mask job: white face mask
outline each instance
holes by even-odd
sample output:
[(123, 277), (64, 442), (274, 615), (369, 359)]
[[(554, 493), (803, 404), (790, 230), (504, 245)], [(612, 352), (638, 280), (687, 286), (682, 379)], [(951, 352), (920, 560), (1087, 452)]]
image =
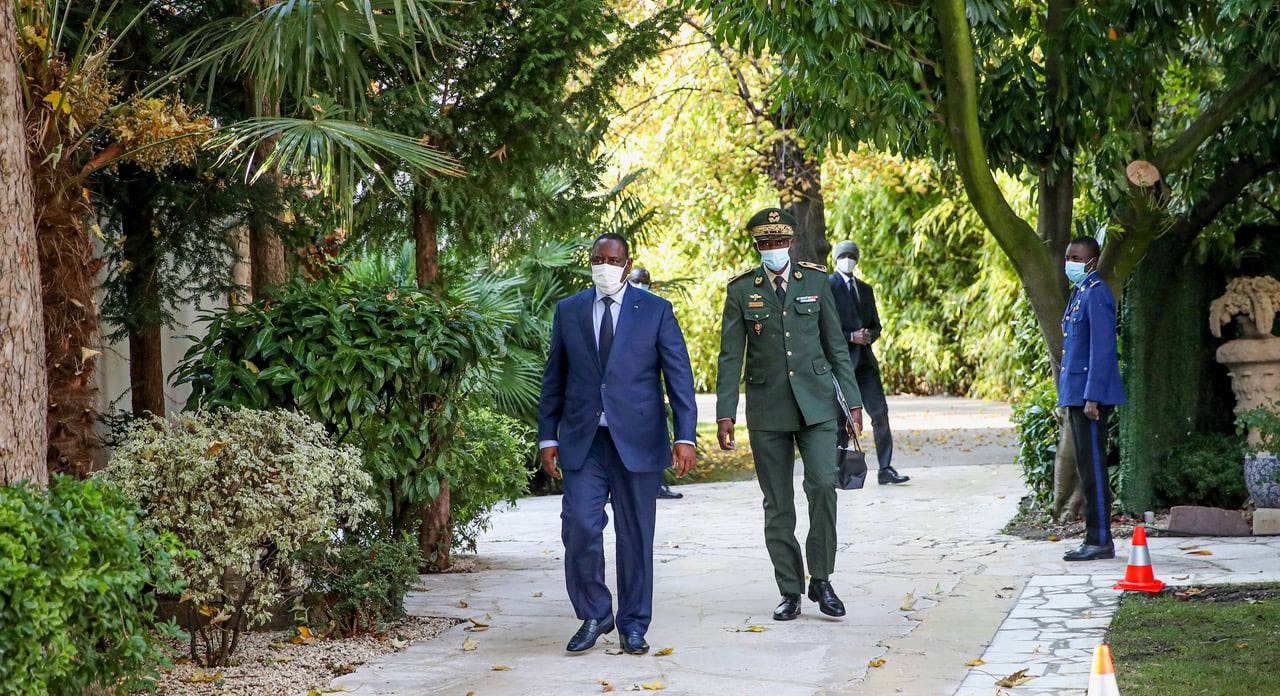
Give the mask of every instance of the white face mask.
[(614, 295), (623, 287), (625, 267), (606, 264), (592, 264), (591, 269), (593, 282), (596, 288), (605, 295)]
[(852, 275), (857, 264), (856, 260), (851, 257), (843, 257), (836, 260), (836, 266), (837, 270), (847, 275)]

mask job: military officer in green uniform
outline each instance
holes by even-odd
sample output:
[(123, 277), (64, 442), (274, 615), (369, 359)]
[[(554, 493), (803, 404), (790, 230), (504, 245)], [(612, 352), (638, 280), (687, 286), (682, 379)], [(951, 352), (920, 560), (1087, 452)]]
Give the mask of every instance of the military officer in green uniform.
[(792, 620), (800, 614), (800, 595), (804, 587), (804, 567), (800, 546), (795, 537), (796, 520), (793, 479), (795, 451), (798, 446), (804, 468), (803, 488), (809, 503), (810, 526), (805, 548), (809, 572), (808, 596), (828, 616), (843, 616), (846, 610), (829, 583), (836, 551), (837, 409), (834, 375), (850, 408), (850, 419), (860, 433), (862, 425), (860, 395), (825, 267), (789, 259), (795, 223), (791, 214), (773, 207), (755, 214), (747, 224), (763, 263), (736, 276), (727, 286), (717, 378), (718, 440), (722, 449), (732, 450), (740, 384), (745, 373), (747, 427), (757, 475), (764, 497), (765, 540), (782, 600), (774, 612), (775, 620)]

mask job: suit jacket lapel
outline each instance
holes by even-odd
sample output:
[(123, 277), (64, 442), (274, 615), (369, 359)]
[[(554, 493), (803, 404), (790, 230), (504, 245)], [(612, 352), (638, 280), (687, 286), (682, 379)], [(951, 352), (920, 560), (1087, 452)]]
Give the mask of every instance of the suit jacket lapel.
[(589, 289), (584, 292), (580, 301), (580, 315), (578, 321), (584, 340), (597, 371), (601, 370), (599, 352), (593, 318), (593, 314), (595, 295), (595, 289)]
[(756, 277), (763, 279), (756, 287), (760, 289), (760, 294), (764, 296), (764, 301), (780, 309), (783, 307), (779, 302), (776, 293), (776, 289), (769, 275), (762, 265), (756, 269)]
[(619, 312), (611, 356), (610, 363), (615, 363), (616, 357), (625, 347), (635, 324), (639, 319), (647, 299), (644, 293), (632, 287), (628, 287), (624, 293), (619, 307), (615, 310)]

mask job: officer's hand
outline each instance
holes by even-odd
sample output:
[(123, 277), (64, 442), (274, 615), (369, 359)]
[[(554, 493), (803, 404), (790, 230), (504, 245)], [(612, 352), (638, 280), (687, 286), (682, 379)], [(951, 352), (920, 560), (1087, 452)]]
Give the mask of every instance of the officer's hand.
[(861, 436), (863, 431), (863, 419), (862, 415), (863, 409), (860, 407), (854, 407), (850, 409), (850, 421), (853, 423), (855, 435)]
[(558, 446), (549, 446), (541, 449), (539, 453), (540, 462), (544, 471), (551, 477), (557, 479), (561, 479), (562, 475), (558, 467)]
[(1095, 401), (1086, 401), (1083, 412), (1086, 417), (1091, 420), (1098, 421), (1100, 418), (1099, 404)]
[(735, 450), (734, 426), (734, 422), (730, 420), (722, 420), (718, 422), (718, 431), (717, 435), (720, 448), (726, 451)]
[(674, 447), (672, 457), (672, 465), (678, 478), (687, 475), (694, 467), (696, 462), (695, 451), (693, 446), (686, 443), (677, 443)]
[(867, 329), (861, 329), (853, 333), (853, 343), (860, 345), (867, 345), (870, 343), (869, 332)]

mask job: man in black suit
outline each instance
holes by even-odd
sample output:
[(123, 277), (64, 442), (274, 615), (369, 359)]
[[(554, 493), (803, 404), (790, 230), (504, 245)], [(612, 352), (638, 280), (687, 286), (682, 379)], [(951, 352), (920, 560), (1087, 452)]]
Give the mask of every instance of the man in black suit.
[[(882, 329), (872, 288), (854, 275), (860, 255), (857, 245), (851, 241), (843, 241), (836, 244), (834, 250), (837, 272), (829, 276), (844, 334), (847, 338), (851, 359), (855, 368), (855, 377), (862, 395), (863, 406), (871, 421), (879, 466), (878, 480), (880, 484), (896, 484), (908, 481), (909, 477), (901, 475), (891, 465), (893, 448), (886, 401), (877, 360), (871, 346), (879, 338)], [(848, 436), (842, 421), (838, 433), (841, 447), (847, 444)]]

